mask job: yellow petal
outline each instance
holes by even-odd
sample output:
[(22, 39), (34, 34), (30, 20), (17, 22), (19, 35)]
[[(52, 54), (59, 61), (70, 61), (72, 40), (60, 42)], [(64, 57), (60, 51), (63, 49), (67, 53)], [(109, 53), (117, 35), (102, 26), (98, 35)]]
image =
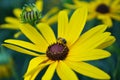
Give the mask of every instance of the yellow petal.
[(46, 41), (41, 35), (35, 28), (28, 24), (23, 24), (25, 25), (21, 25), (20, 28), (20, 30), (24, 33), (22, 34), (26, 34), (24, 35), (31, 40), (31, 41), (37, 45), (39, 45), (39, 46), (44, 48), (46, 50), (48, 46), (48, 43)]
[(4, 46), (11, 49), (16, 51), (22, 53), (34, 56), (39, 56), (39, 54), (37, 54), (28, 50), (21, 48), (20, 47), (9, 44), (1, 44)]
[(19, 40), (10, 39), (6, 40), (3, 42), (11, 44), (25, 48), (31, 50), (39, 52), (41, 52), (45, 53), (47, 51), (41, 46), (42, 47), (36, 46), (36, 45), (29, 42), (24, 41), (20, 40)]
[(80, 7), (82, 8), (78, 8), (73, 14), (68, 25), (68, 27), (66, 27), (66, 34), (67, 32), (66, 36), (66, 40), (67, 40), (69, 45), (72, 45), (79, 37), (85, 25), (85, 24), (87, 17), (87, 9), (84, 7)]
[(66, 38), (64, 37), (66, 28), (68, 25), (68, 19), (67, 12), (63, 11), (61, 11), (58, 16), (58, 37)]
[[(47, 66), (48, 64), (49, 66), (48, 62), (47, 64), (43, 64), (38, 67), (38, 69), (36, 69), (36, 71), (31, 75), (30, 76), (28, 80), (31, 80), (29, 79), (34, 80), (41, 70)], [(44, 79), (43, 78), (43, 80), (44, 80)]]
[(75, 74), (64, 62), (60, 61), (59, 62), (57, 67), (57, 71), (56, 69), (58, 76), (59, 76), (61, 80), (72, 80), (70, 79), (74, 80), (78, 80), (77, 76)]
[(93, 49), (96, 48), (106, 40), (110, 35), (110, 33), (108, 32), (104, 32), (106, 33), (102, 33), (92, 37), (84, 42), (85, 43), (82, 43), (79, 45), (75, 47), (73, 47), (72, 46), (71, 51), (82, 51), (80, 52), (87, 50)]
[(25, 73), (24, 77), (32, 74), (35, 70), (36, 69), (39, 67), (40, 63), (41, 63), (46, 60), (47, 60), (47, 57), (45, 55), (41, 55), (43, 56), (36, 57), (30, 60), (30, 62), (28, 66), (27, 72)]
[(95, 18), (96, 17), (96, 13), (95, 12), (93, 13), (89, 13), (88, 18), (87, 16), (87, 20), (91, 20)]
[(105, 41), (106, 42), (104, 42), (97, 47), (98, 48), (103, 49), (113, 44), (115, 41), (116, 40), (114, 36), (112, 36), (108, 37)]
[[(86, 46), (86, 50), (87, 48), (92, 49), (97, 47), (102, 43), (112, 34), (108, 32), (106, 32), (97, 36), (96, 34), (96, 37), (94, 37), (88, 40), (88, 43), (87, 42), (85, 43), (84, 48)], [(88, 45), (87, 44), (88, 44)], [(86, 45), (87, 45), (87, 46)]]
[(74, 48), (78, 46), (83, 43), (84, 43), (91, 38), (96, 37), (94, 36), (98, 36), (98, 34), (100, 34), (104, 32), (106, 30), (107, 26), (105, 25), (100, 25), (96, 26), (89, 30), (83, 34), (81, 36), (78, 40), (72, 47), (74, 47)]
[(1, 26), (0, 24), (0, 28), (11, 29), (16, 30), (17, 29), (18, 31), (18, 28), (19, 30), (18, 25), (14, 24), (2, 24)]
[(14, 34), (14, 38), (17, 38), (22, 34), (19, 30), (18, 32)]
[(64, 3), (66, 4), (62, 4), (67, 8), (72, 9), (76, 9), (78, 7), (75, 5), (67, 3)]
[(111, 14), (111, 17), (116, 20), (120, 21), (120, 15), (115, 14)]
[(41, 11), (43, 10), (43, 0), (36, 0), (36, 3), (35, 4), (38, 10)]
[(20, 14), (22, 13), (22, 10), (18, 8), (15, 8), (13, 11), (14, 15), (18, 18), (20, 18)]
[(98, 16), (98, 19), (102, 20), (103, 23), (107, 25), (109, 26), (107, 27), (111, 27), (113, 25), (112, 20), (109, 15), (103, 16), (105, 15), (102, 15)]
[(109, 15), (118, 15), (119, 17), (120, 9), (120, 5), (119, 4), (115, 6), (111, 6), (111, 14)]
[(21, 25), (20, 24), (20, 23), (19, 19), (11, 17), (7, 17), (6, 16), (5, 21), (11, 24), (13, 24), (17, 26)]
[(38, 75), (41, 70), (41, 68), (39, 69), (37, 69), (32, 75), (26, 76), (25, 75), (24, 80), (35, 80), (36, 76)]
[(31, 80), (29, 79), (34, 80), (35, 80), (35, 79), (38, 75), (41, 70), (45, 67), (47, 66), (45, 65), (46, 66), (39, 67), (39, 69), (34, 72), (30, 77), (28, 80)]
[(50, 65), (45, 73), (42, 78), (42, 80), (51, 80), (55, 71), (56, 68), (58, 63), (57, 61), (51, 64)]
[(97, 2), (95, 0), (95, 2), (92, 1), (88, 3), (88, 13), (89, 11), (88, 15), (89, 17), (89, 14), (96, 14), (96, 6), (97, 8), (99, 4), (102, 4), (98, 2), (98, 1), (102, 1), (101, 0), (97, 0)]
[(78, 5), (78, 8), (84, 6), (88, 6), (88, 3), (84, 1), (77, 0), (73, 0), (73, 2), (74, 2), (77, 7)]
[(54, 14), (53, 16), (49, 17), (46, 21), (47, 24), (51, 25), (57, 22), (58, 16), (58, 14)]
[(35, 79), (41, 70), (47, 66), (48, 64), (47, 65), (43, 64), (39, 66), (35, 68), (35, 69), (30, 72), (32, 73), (26, 76), (24, 76), (24, 80), (35, 80)]
[(102, 20), (104, 24), (108, 25), (108, 27), (109, 27), (113, 26), (112, 19), (109, 17), (106, 18)]
[(102, 0), (104, 1), (101, 0), (103, 4), (104, 2), (106, 5), (110, 5), (111, 4), (111, 0)]
[(50, 26), (44, 23), (41, 23), (37, 25), (37, 27), (40, 31), (44, 38), (45, 38), (49, 45), (55, 43), (56, 41), (56, 39), (54, 33), (50, 27)]
[(105, 58), (110, 56), (111, 54), (108, 52), (104, 50), (96, 49), (92, 49), (94, 50), (90, 50), (80, 53), (79, 51), (73, 52), (71, 52), (76, 54), (68, 55), (69, 56), (65, 59), (72, 61), (85, 61), (96, 60)]
[(115, 7), (114, 6), (117, 8), (116, 6), (118, 6), (120, 2), (120, 0), (114, 0), (111, 5), (111, 7)]
[(47, 22), (47, 21), (51, 15), (55, 14), (59, 9), (56, 7), (53, 8), (45, 14), (43, 18), (40, 20), (42, 21), (45, 22), (43, 21)]
[(71, 67), (72, 69), (81, 74), (92, 78), (99, 79), (110, 79), (110, 76), (106, 73), (96, 67), (93, 66), (84, 62), (72, 62), (66, 61), (65, 63)]
[[(37, 57), (32, 59), (30, 62), (29, 66), (28, 67), (27, 73), (24, 75), (24, 79), (27, 80), (34, 80), (41, 70), (45, 67), (51, 63), (51, 61), (46, 62), (44, 61), (46, 61), (47, 58), (43, 56), (39, 57)], [(43, 63), (44, 62), (46, 63), (42, 64), (40, 63)], [(33, 61), (33, 59), (34, 59), (34, 60)]]
[(94, 4), (97, 3), (95, 4), (99, 4), (103, 3), (103, 0), (95, 0)]

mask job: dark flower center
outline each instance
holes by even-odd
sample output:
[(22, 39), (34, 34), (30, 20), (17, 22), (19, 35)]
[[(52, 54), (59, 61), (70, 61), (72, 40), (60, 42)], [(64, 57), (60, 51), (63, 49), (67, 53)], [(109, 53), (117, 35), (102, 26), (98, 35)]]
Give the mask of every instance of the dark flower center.
[(100, 4), (96, 9), (97, 12), (104, 14), (109, 13), (109, 11), (110, 11), (108, 6), (104, 4)]
[(67, 55), (69, 50), (67, 46), (66, 47), (66, 43), (65, 39), (61, 38), (58, 38), (58, 41), (55, 43), (49, 46), (46, 52), (47, 57), (52, 60), (64, 60), (65, 59)]

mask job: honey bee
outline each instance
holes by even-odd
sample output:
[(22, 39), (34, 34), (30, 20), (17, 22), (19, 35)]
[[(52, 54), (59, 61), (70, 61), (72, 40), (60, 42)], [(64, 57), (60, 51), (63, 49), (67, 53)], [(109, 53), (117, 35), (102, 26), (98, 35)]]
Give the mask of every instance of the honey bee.
[(67, 43), (65, 39), (60, 37), (60, 38), (57, 39), (57, 42), (61, 44), (66, 44)]

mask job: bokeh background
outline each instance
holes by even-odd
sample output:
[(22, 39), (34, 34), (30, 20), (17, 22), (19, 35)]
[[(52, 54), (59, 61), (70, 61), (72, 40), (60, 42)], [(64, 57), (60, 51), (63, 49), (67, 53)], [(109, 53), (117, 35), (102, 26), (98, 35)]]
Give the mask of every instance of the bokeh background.
[[(105, 49), (111, 52), (112, 56), (106, 59), (99, 60), (95, 61), (91, 61), (87, 62), (89, 63), (96, 66), (100, 68), (106, 72), (111, 76), (111, 80), (120, 80), (120, 22), (118, 21), (113, 20), (113, 27), (112, 27), (106, 30), (109, 31), (116, 37), (116, 42), (112, 45)], [(7, 55), (8, 56), (4, 56), (4, 57), (0, 55), (0, 62), (2, 62), (2, 58), (12, 58), (13, 62), (12, 67), (12, 72), (10, 71), (8, 71), (14, 75), (10, 75), (10, 77), (8, 77), (0, 78), (0, 80), (23, 80), (23, 76), (26, 71), (27, 67), (29, 62), (32, 57), (32, 56), (27, 55), (19, 53), (4, 47), (4, 50)], [(25, 5), (23, 4), (33, 3), (36, 1), (34, 0), (0, 0), (0, 24), (6, 23), (5, 22), (5, 20), (4, 20), (6, 16), (10, 16), (15, 17), (13, 14), (13, 9), (17, 8), (21, 8)], [(57, 6), (61, 10), (65, 8), (63, 5), (65, 3), (72, 3), (72, 0), (44, 0), (43, 9), (42, 15), (43, 13), (43, 15), (49, 10), (53, 7)], [(4, 43), (4, 40), (7, 39), (14, 38), (14, 33), (18, 32), (16, 31), (18, 30), (2, 29), (0, 27), (0, 44)], [(100, 21), (96, 19), (94, 19), (92, 20), (87, 22), (84, 29), (83, 33), (96, 25), (100, 24)], [(82, 80), (95, 80), (90, 78), (89, 78), (76, 73), (80, 78)], [(57, 28), (57, 23), (56, 23), (52, 25), (53, 30), (56, 32)], [(18, 38), (18, 39), (27, 40), (27, 39), (24, 35), (20, 35)], [(42, 76), (45, 71), (46, 70), (43, 70), (36, 79), (37, 80)], [(53, 78), (53, 80), (59, 80), (58, 76), (55, 74)], [(85, 1), (89, 1), (91, 0), (87, 0)], [(1, 75), (1, 70), (0, 73)]]

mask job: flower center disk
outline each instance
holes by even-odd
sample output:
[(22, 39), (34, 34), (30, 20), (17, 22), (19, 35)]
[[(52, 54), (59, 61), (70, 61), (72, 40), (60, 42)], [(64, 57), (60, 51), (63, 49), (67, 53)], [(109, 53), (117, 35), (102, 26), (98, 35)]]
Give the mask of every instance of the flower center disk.
[[(47, 57), (52, 60), (64, 60), (65, 59), (67, 55), (69, 50), (66, 44), (67, 43), (63, 43), (66, 41), (62, 40), (58, 40), (57, 42), (49, 46), (46, 52)], [(61, 37), (61, 39), (62, 39), (62, 38)]]
[(97, 12), (104, 14), (111, 12), (110, 11), (108, 6), (104, 4), (100, 4), (96, 9)]

